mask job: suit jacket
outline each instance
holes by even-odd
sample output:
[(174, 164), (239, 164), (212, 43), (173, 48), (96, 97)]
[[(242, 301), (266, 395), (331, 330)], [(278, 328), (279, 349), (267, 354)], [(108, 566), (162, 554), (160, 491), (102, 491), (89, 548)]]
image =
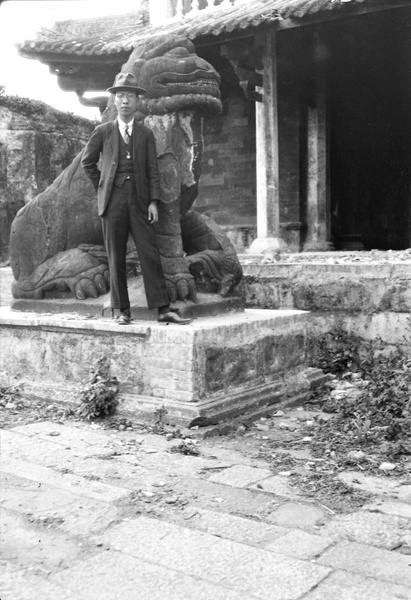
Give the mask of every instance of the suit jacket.
[[(120, 134), (117, 119), (97, 126), (90, 138), (83, 152), (81, 164), (85, 172), (92, 182), (97, 193), (98, 203), (98, 216), (103, 216), (111, 195), (114, 179), (118, 164)], [(133, 166), (137, 198), (141, 208), (145, 211), (152, 200), (160, 200), (160, 183), (155, 142), (152, 131), (134, 119), (133, 128)], [(101, 171), (97, 166), (100, 158), (102, 154)]]

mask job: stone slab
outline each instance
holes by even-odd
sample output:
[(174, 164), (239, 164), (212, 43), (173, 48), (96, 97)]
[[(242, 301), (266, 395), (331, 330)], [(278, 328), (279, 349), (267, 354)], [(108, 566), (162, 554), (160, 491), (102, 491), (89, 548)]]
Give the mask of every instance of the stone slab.
[(0, 372), (25, 384), (24, 393), (43, 396), (51, 401), (77, 398), (99, 356), (110, 356), (111, 370), (120, 383), (120, 410), (124, 415), (151, 418), (155, 410), (165, 406), (169, 421), (182, 425), (208, 425), (281, 402), (304, 397), (323, 375), (321, 371), (306, 366), (306, 342), (307, 314), (302, 311), (271, 311), (253, 310), (196, 320), (185, 327), (136, 321), (127, 327), (120, 327), (108, 319), (86, 319), (70, 315), (48, 315), (10, 311), (3, 307), (0, 311), (0, 332), (2, 336), (2, 352), (0, 356)]
[(28, 517), (33, 521), (46, 526), (50, 523), (57, 530), (66, 532), (70, 535), (82, 536), (97, 533), (106, 528), (118, 518), (118, 509), (112, 505), (82, 496), (76, 495), (62, 489), (43, 483), (39, 486), (38, 482), (0, 472), (1, 503), (2, 509), (7, 509)]
[[(199, 579), (178, 571), (117, 552), (108, 551), (81, 563), (53, 577), (52, 581), (69, 588), (73, 593), (83, 593), (88, 600), (194, 600), (207, 600), (211, 598), (217, 600), (243, 600), (245, 596), (241, 592), (231, 589), (227, 584), (219, 586), (203, 578)], [(254, 600), (257, 596), (249, 595), (250, 600)]]
[(340, 600), (411, 600), (411, 589), (407, 586), (388, 583), (380, 580), (375, 580), (345, 571), (334, 571), (328, 578), (321, 582), (317, 588), (304, 597), (304, 600), (329, 600), (333, 598)]
[(297, 487), (293, 487), (290, 483), (287, 477), (279, 475), (275, 475), (263, 480), (252, 486), (249, 486), (253, 489), (280, 497), (297, 500), (302, 498), (302, 494), (299, 492)]
[(73, 593), (73, 591), (62, 587), (46, 578), (43, 569), (38, 575), (25, 569), (13, 570), (2, 564), (2, 571), (0, 575), (0, 596), (2, 600), (89, 600), (86, 596), (80, 595), (80, 592)]
[[(169, 464), (174, 462), (175, 457), (159, 454), (156, 460), (150, 460), (142, 447), (138, 444), (130, 446), (124, 444), (119, 440), (108, 435), (104, 436), (99, 440), (95, 438), (89, 448), (78, 435), (62, 435), (63, 444), (57, 442), (61, 437), (57, 436), (48, 437), (47, 435), (31, 436), (13, 431), (3, 431), (1, 437), (3, 460), (9, 458), (39, 465), (48, 468), (60, 476), (67, 484), (69, 475), (81, 477), (81, 481), (88, 482), (92, 480), (96, 483), (103, 479), (108, 483), (112, 483), (115, 489), (124, 488), (128, 490), (139, 488), (148, 484), (155, 478), (154, 468), (165, 470)], [(70, 430), (69, 426), (65, 426), (64, 430)], [(72, 448), (68, 440), (73, 440)]]
[(0, 436), (4, 440), (4, 435), (23, 434), (31, 438), (41, 439), (74, 450), (91, 451), (99, 450), (106, 446), (113, 446), (113, 439), (103, 430), (97, 430), (92, 428), (90, 424), (81, 423), (81, 427), (74, 424), (69, 424), (66, 422), (63, 424), (50, 421), (40, 421), (14, 427), (12, 431), (8, 430), (3, 431)]
[[(84, 300), (78, 300), (69, 292), (46, 292), (45, 298), (41, 300), (21, 299), (15, 299), (11, 300), (11, 306), (14, 311), (27, 312), (31, 313), (70, 314), (91, 318), (104, 317), (111, 320), (111, 303), (110, 294), (106, 294), (96, 298), (88, 298)], [(197, 293), (197, 303), (178, 301), (172, 303), (171, 308), (183, 317), (200, 318), (214, 316), (236, 312), (240, 312), (244, 310), (241, 298), (237, 296), (232, 296), (224, 298), (216, 294)], [(129, 289), (130, 305), (132, 318), (138, 321), (157, 321), (157, 310), (148, 309), (142, 280), (136, 281), (129, 280)]]
[(395, 515), (406, 518), (411, 520), (411, 505), (400, 502), (391, 501), (383, 500), (377, 500), (374, 502), (366, 505), (361, 508), (365, 511), (381, 513), (388, 515)]
[(317, 557), (328, 547), (333, 543), (333, 539), (315, 535), (301, 531), (296, 530), (287, 533), (277, 539), (273, 542), (265, 546), (265, 549), (276, 553), (303, 560), (311, 560)]
[(9, 455), (18, 458), (25, 456), (30, 457), (30, 452), (41, 455), (45, 458), (54, 456), (54, 462), (68, 460), (73, 461), (77, 458), (88, 458), (108, 454), (114, 450), (119, 450), (119, 446), (108, 436), (98, 435), (91, 429), (77, 430), (68, 426), (64, 426), (48, 421), (49, 422), (37, 423), (17, 427), (12, 430), (3, 430), (0, 434), (0, 439), (3, 451)]
[(81, 554), (81, 549), (75, 541), (62, 533), (51, 530), (39, 524), (29, 527), (25, 519), (11, 511), (2, 507), (1, 514), (1, 553), (2, 561), (20, 567), (31, 568), (35, 567), (46, 570), (53, 570), (68, 567)]
[(353, 489), (357, 489), (379, 496), (385, 496), (395, 498), (404, 502), (411, 503), (411, 485), (406, 485), (393, 478), (388, 479), (353, 471), (346, 471), (340, 473), (337, 478)]
[(273, 541), (287, 533), (287, 529), (269, 524), (245, 518), (230, 514), (203, 509), (196, 509), (196, 513), (186, 525), (210, 534), (241, 543), (249, 545), (257, 545), (266, 544)]
[(316, 506), (299, 503), (288, 502), (282, 505), (269, 515), (269, 521), (277, 525), (293, 528), (310, 529), (324, 524), (328, 520), (323, 510)]
[(410, 557), (406, 555), (352, 542), (343, 541), (327, 551), (317, 560), (321, 564), (326, 565), (336, 569), (340, 569), (359, 574), (365, 577), (369, 577), (393, 583), (411, 588), (411, 576)]
[(117, 526), (100, 539), (111, 548), (139, 559), (149, 561), (187, 574), (195, 578), (201, 578), (216, 584), (223, 584), (243, 592), (247, 598), (254, 596), (265, 600), (270, 597), (279, 600), (293, 600), (299, 598), (326, 577), (331, 570), (322, 566), (293, 559), (200, 532), (186, 529), (178, 526), (141, 517), (140, 518)]
[(346, 515), (338, 515), (328, 522), (321, 530), (321, 534), (337, 541), (344, 539), (362, 544), (366, 544), (383, 548), (389, 550), (398, 547), (402, 542), (406, 534), (410, 535), (411, 531), (411, 520), (394, 515), (388, 515), (361, 511)]
[(235, 465), (209, 477), (208, 481), (235, 487), (243, 488), (247, 487), (251, 484), (270, 477), (271, 473), (270, 469), (261, 469), (244, 465)]
[(45, 483), (67, 490), (71, 493), (106, 502), (115, 502), (129, 495), (131, 490), (117, 487), (96, 481), (91, 481), (75, 475), (58, 473), (54, 470), (31, 463), (11, 458), (2, 458), (1, 467), (1, 471), (37, 482), (40, 484)]

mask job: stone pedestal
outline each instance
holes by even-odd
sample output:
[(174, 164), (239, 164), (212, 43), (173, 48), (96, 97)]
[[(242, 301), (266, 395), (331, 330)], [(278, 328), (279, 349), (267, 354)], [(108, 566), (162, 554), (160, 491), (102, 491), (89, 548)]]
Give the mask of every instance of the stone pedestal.
[(246, 310), (242, 313), (197, 319), (192, 324), (184, 326), (158, 324), (154, 321), (135, 321), (129, 326), (119, 326), (112, 320), (102, 318), (86, 319), (72, 315), (50, 315), (16, 312), (3, 307), (0, 311), (0, 331), (2, 342), (0, 365), (3, 382), (20, 380), (25, 383), (25, 390), (52, 400), (66, 400), (75, 398), (100, 356), (105, 355), (110, 358), (112, 372), (120, 382), (120, 412), (135, 417), (153, 419), (156, 409), (165, 406), (168, 421), (183, 425), (207, 425), (249, 412), (267, 412), (269, 406), (279, 402), (295, 399), (308, 392), (311, 386), (323, 378), (322, 372), (306, 367), (306, 333), (308, 312), (299, 311)]
[[(50, 291), (45, 293), (45, 298), (40, 300), (13, 299), (10, 305), (14, 311), (60, 314), (71, 314), (90, 318), (111, 317), (111, 300), (110, 293), (94, 298), (90, 298), (83, 300), (76, 300), (71, 292)], [(198, 318), (243, 311), (242, 298), (233, 295), (223, 298), (219, 294), (198, 293), (196, 303), (189, 301), (183, 301), (179, 300), (171, 304), (171, 308), (182, 317)], [(157, 321), (157, 310), (150, 310), (147, 306), (146, 296), (142, 277), (137, 277), (128, 280), (128, 288), (132, 318), (138, 320)]]

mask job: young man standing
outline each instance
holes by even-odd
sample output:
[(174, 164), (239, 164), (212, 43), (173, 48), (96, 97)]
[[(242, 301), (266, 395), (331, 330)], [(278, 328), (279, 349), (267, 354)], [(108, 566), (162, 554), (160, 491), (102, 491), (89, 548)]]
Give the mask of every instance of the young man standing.
[[(144, 89), (139, 87), (135, 76), (130, 73), (120, 73), (116, 77), (113, 87), (106, 90), (114, 94), (118, 116), (116, 120), (97, 126), (86, 145), (81, 162), (83, 169), (92, 182), (97, 193), (99, 215), (102, 219), (103, 235), (109, 263), (112, 308), (120, 310), (119, 324), (124, 325), (131, 323), (131, 316), (126, 275), (126, 255), (128, 233), (132, 235), (139, 256), (149, 309), (158, 309), (158, 322), (188, 324), (192, 319), (184, 319), (170, 309), (168, 296), (157, 243), (156, 233), (153, 224), (158, 221), (158, 202), (160, 198), (160, 185), (156, 151), (153, 133), (134, 118), (138, 103), (138, 95), (146, 93)], [(101, 172), (97, 166), (101, 155)]]

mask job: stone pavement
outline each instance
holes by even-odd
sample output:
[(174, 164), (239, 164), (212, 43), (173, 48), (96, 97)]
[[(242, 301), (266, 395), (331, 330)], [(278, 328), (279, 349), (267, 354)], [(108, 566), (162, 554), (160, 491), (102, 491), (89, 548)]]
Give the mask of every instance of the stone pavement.
[(411, 496), (392, 495), (381, 489), (367, 506), (347, 514), (335, 514), (320, 503), (309, 500), (287, 484), (286, 478), (273, 474), (266, 462), (249, 456), (225, 438), (198, 440), (199, 456), (177, 452), (178, 441), (161, 436), (132, 430), (114, 431), (83, 423), (60, 423), (44, 421), (1, 431), (1, 527), (0, 600), (174, 600), (194, 599), (337, 600), (411, 600), (411, 556), (396, 550), (411, 533)]

